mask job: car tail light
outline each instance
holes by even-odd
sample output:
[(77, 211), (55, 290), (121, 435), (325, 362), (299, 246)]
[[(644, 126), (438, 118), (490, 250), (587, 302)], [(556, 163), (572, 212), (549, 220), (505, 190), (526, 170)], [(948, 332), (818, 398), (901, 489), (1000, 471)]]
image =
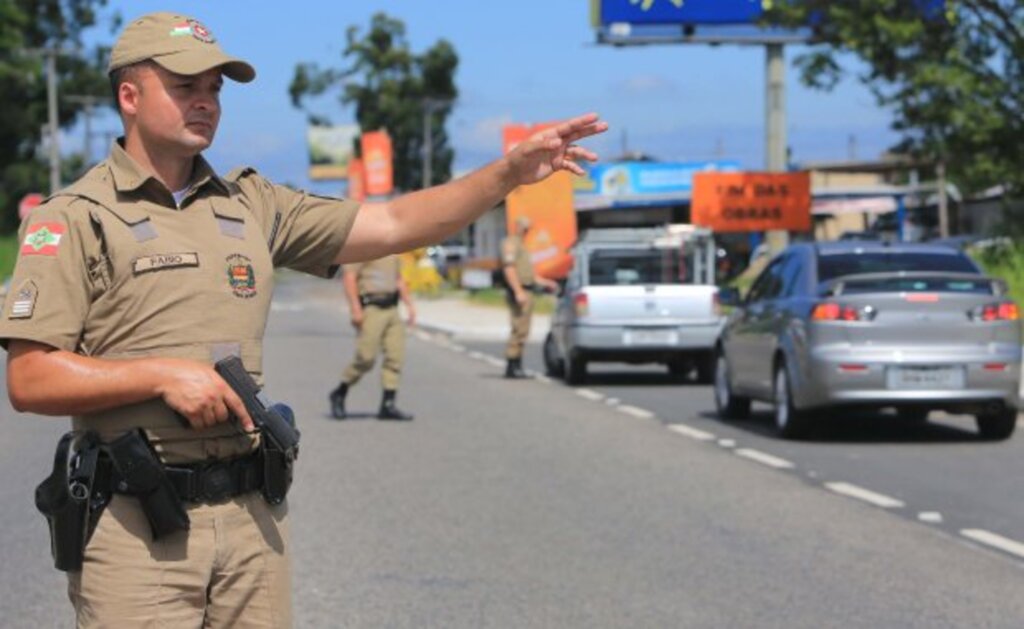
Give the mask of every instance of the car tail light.
[(1015, 321), (1020, 319), (1018, 306), (1012, 302), (1003, 302), (999, 303), (988, 304), (974, 308), (969, 313), (969, 318), (974, 321), (988, 322), (1003, 321)]
[(574, 295), (573, 300), (575, 313), (577, 317), (584, 317), (588, 315), (589, 311), (589, 304), (588, 297), (586, 293), (581, 292)]
[(846, 321), (850, 322), (861, 321), (869, 321), (874, 319), (878, 312), (871, 306), (866, 306), (859, 308), (839, 304), (832, 302), (825, 302), (816, 305), (811, 313), (811, 319), (817, 321)]

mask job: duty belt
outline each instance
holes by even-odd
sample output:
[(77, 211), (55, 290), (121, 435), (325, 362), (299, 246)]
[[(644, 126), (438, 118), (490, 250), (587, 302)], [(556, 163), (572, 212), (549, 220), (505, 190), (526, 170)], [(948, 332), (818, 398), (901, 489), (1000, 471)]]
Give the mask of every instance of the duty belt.
[[(263, 456), (257, 452), (246, 457), (227, 461), (213, 461), (187, 465), (165, 465), (164, 469), (167, 477), (179, 498), (184, 502), (201, 503), (216, 503), (247, 493), (261, 489), (264, 483)], [(120, 493), (125, 486), (122, 479), (118, 478), (115, 472), (112, 484), (113, 492)]]
[(397, 305), (400, 296), (396, 290), (395, 292), (375, 293), (367, 293), (359, 295), (360, 304), (365, 307), (368, 306), (374, 306), (382, 308), (389, 308)]

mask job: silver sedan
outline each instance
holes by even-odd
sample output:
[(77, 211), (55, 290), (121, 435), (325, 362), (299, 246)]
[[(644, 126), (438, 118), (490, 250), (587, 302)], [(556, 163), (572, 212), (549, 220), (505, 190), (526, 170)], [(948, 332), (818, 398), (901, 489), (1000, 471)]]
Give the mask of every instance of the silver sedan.
[(733, 292), (722, 291), (721, 302), (735, 306), (716, 346), (715, 401), (720, 417), (746, 417), (753, 399), (774, 403), (775, 426), (782, 437), (800, 437), (814, 421), (824, 421), (829, 407), (893, 408), (904, 420), (925, 421), (932, 409), (973, 414), (983, 438), (1006, 439), (1013, 433), (1020, 403), (1021, 333), (1018, 306), (1006, 297), (1002, 282), (986, 277), (963, 252), (940, 246), (854, 242), (793, 244), (774, 259), (758, 277), (744, 301)]

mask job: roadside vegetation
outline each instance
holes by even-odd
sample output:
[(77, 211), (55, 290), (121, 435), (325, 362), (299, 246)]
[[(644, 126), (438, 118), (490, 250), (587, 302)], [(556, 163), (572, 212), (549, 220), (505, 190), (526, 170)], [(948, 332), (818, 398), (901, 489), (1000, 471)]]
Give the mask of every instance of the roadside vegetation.
[(1024, 241), (1016, 241), (1010, 245), (979, 250), (968, 251), (983, 268), (988, 275), (1002, 279), (1008, 285), (1011, 298), (1020, 306), (1024, 307)]
[(0, 235), (0, 282), (6, 280), (12, 273), (16, 257), (17, 250), (16, 246), (17, 240), (16, 234), (10, 234), (6, 235)]

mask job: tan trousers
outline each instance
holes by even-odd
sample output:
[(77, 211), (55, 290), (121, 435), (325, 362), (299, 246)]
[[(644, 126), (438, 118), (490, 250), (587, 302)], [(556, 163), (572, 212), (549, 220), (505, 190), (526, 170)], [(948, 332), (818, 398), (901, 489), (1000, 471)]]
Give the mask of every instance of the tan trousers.
[(529, 293), (525, 305), (520, 306), (511, 294), (507, 294), (507, 302), (510, 309), (511, 331), (506, 348), (506, 358), (511, 359), (521, 358), (524, 346), (529, 336), (534, 304), (534, 298)]
[(364, 319), (358, 336), (355, 356), (342, 375), (342, 382), (352, 386), (373, 368), (378, 354), (382, 347), (384, 355), (381, 371), (382, 386), (386, 390), (398, 390), (401, 371), (404, 360), (405, 338), (405, 330), (398, 307), (382, 308), (370, 305), (364, 308)]
[(69, 573), (69, 593), (80, 628), (287, 628), (292, 626), (287, 503), (270, 507), (256, 491), (224, 503), (212, 505), (189, 505), (190, 530), (179, 532), (153, 542), (149, 526), (136, 498), (115, 495), (103, 513), (86, 549), (82, 571)]

